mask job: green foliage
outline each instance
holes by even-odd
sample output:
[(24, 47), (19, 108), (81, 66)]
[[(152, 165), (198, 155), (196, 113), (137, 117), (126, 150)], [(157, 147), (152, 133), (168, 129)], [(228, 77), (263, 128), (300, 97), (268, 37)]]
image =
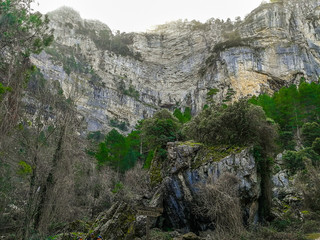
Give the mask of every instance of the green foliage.
[(32, 167), (24, 161), (20, 161), (19, 163), (19, 167), (18, 174), (21, 176), (27, 176), (31, 174), (32, 172)]
[(171, 237), (169, 232), (163, 232), (158, 229), (152, 229), (150, 235), (151, 235), (151, 239), (166, 240), (173, 240), (173, 238)]
[[(174, 116), (167, 110), (163, 109), (155, 113), (152, 118), (146, 119), (141, 122), (139, 127), (142, 144), (144, 148), (144, 152), (147, 153), (146, 160), (143, 168), (149, 168), (152, 164), (152, 160), (156, 158), (164, 162), (167, 157), (166, 146), (168, 142), (177, 141), (181, 136), (180, 129), (181, 125), (178, 119)], [(155, 179), (159, 179), (159, 174), (155, 174)], [(186, 117), (189, 115), (187, 110)]]
[(111, 191), (111, 192), (115, 194), (122, 190), (124, 186), (123, 185), (121, 182), (117, 182), (114, 187)]
[(190, 22), (191, 26), (191, 30), (194, 31), (198, 30), (203, 31), (208, 31), (210, 28), (210, 24), (209, 22), (203, 23), (200, 22), (196, 20), (193, 20)]
[(285, 167), (289, 170), (291, 174), (295, 174), (296, 172), (300, 170), (305, 169), (305, 164), (303, 160), (303, 154), (300, 153), (295, 151), (287, 151), (283, 156), (284, 164), (285, 162)]
[(178, 108), (174, 110), (173, 116), (175, 116), (179, 121), (179, 122), (183, 124), (190, 121), (192, 117), (191, 113), (191, 109), (188, 107), (186, 107), (184, 111), (184, 112), (183, 114), (179, 108), (178, 110)]
[(311, 161), (312, 165), (315, 166), (320, 166), (320, 155), (315, 152), (311, 147), (309, 147), (303, 149), (299, 151), (288, 151), (283, 155), (283, 159), (286, 167), (292, 175), (298, 172), (299, 171), (306, 169), (306, 165), (307, 161)]
[(184, 126), (183, 131), (189, 139), (194, 139), (195, 141), (205, 143), (211, 145), (227, 144), (228, 145), (239, 145), (239, 143), (246, 145), (254, 145), (256, 144), (262, 146), (265, 151), (269, 153), (273, 151), (274, 147), (274, 141), (277, 134), (275, 126), (269, 123), (266, 118), (265, 114), (261, 108), (248, 103), (247, 101), (241, 100), (243, 101), (236, 102), (226, 107), (218, 106), (212, 106), (209, 108), (204, 110), (200, 113)]
[(219, 161), (224, 158), (233, 154), (236, 154), (241, 152), (244, 148), (245, 147), (234, 146), (222, 145), (208, 146), (204, 146), (204, 145), (200, 143), (188, 142), (183, 142), (184, 145), (189, 145), (193, 146), (197, 145), (201, 147), (198, 153), (198, 157), (192, 162), (191, 167), (193, 168), (197, 168), (206, 163), (210, 162)]
[(117, 128), (123, 131), (127, 131), (128, 129), (126, 125), (126, 122), (120, 121), (116, 119), (111, 119), (110, 122), (110, 126)]
[(168, 142), (176, 141), (179, 137), (180, 133), (180, 124), (177, 118), (175, 118), (168, 110), (164, 109), (154, 114), (155, 115), (151, 118), (144, 120), (142, 124), (141, 131), (143, 142), (145, 142), (149, 150), (159, 148), (166, 148), (167, 141)]
[(208, 104), (214, 104), (214, 102), (213, 98), (219, 91), (219, 90), (215, 88), (211, 88), (207, 93), (207, 95), (206, 100)]
[(233, 88), (229, 87), (228, 88), (227, 93), (223, 101), (222, 102), (226, 103), (231, 101), (232, 99), (232, 98), (236, 92), (235, 92)]
[(105, 137), (106, 136), (99, 131), (94, 131), (96, 132), (90, 132), (87, 137), (87, 139), (92, 141), (98, 143), (103, 141)]
[(320, 138), (319, 137), (315, 139), (312, 144), (312, 148), (319, 156), (320, 154)]
[(139, 151), (139, 146), (140, 144), (139, 137), (136, 131), (131, 132), (126, 138), (117, 131), (118, 130), (113, 129), (105, 136), (105, 141), (100, 143), (97, 152), (95, 153), (95, 157), (98, 163), (98, 167), (102, 167), (102, 166), (106, 165), (110, 166), (118, 171), (123, 172), (133, 167), (138, 159), (141, 157)]
[[(286, 149), (292, 149), (297, 143), (293, 142), (294, 138), (300, 140), (301, 131), (301, 127), (303, 127), (302, 134), (303, 141), (306, 146), (311, 146), (313, 138), (315, 138), (319, 131), (317, 123), (320, 116), (320, 85), (316, 83), (307, 83), (302, 80), (299, 86), (293, 85), (289, 87), (284, 87), (282, 88), (272, 96), (264, 94), (258, 97), (254, 97), (248, 101), (257, 105), (262, 106), (267, 116), (275, 121), (280, 126), (280, 145)], [(307, 122), (316, 122), (314, 123), (309, 123)]]
[(0, 82), (0, 101), (2, 96), (2, 95), (6, 93), (7, 91), (11, 91), (11, 88), (9, 87), (2, 86), (4, 85)]
[[(243, 146), (256, 146), (253, 150), (255, 158), (261, 178), (261, 195), (259, 199), (259, 212), (261, 219), (266, 219), (270, 216), (271, 204), (271, 182), (270, 178), (273, 161), (271, 157), (276, 149), (275, 142), (277, 135), (277, 128), (273, 121), (267, 118), (262, 108), (254, 105), (245, 100), (241, 100), (230, 105), (212, 106), (202, 111), (183, 127), (183, 132), (188, 139), (192, 139), (210, 146), (226, 145), (227, 146), (237, 146), (240, 144)], [(227, 151), (213, 151), (214, 154), (222, 157)]]
[(316, 122), (306, 122), (302, 127), (302, 134), (303, 142), (304, 146), (311, 147), (313, 143), (316, 138), (320, 137), (320, 125)]
[(124, 81), (124, 79), (127, 77), (119, 76), (118, 75), (118, 79), (117, 86), (118, 90), (123, 94), (131, 97), (138, 101), (140, 96), (139, 91), (136, 90), (133, 85), (130, 85), (128, 89), (127, 90), (126, 85)]
[(96, 155), (96, 157), (98, 161), (98, 165), (100, 166), (106, 164), (107, 164), (115, 168), (119, 168), (120, 166), (119, 161), (120, 163), (121, 158), (123, 158), (126, 150), (125, 140), (124, 136), (123, 136), (114, 129), (108, 133), (106, 137), (105, 142), (100, 143), (99, 148), (100, 148)]
[(154, 157), (154, 153), (157, 151), (152, 151), (151, 149), (148, 154), (143, 167), (146, 169), (150, 169), (151, 163)]
[(140, 96), (139, 91), (138, 91), (134, 88), (135, 87), (131, 85), (130, 84), (129, 89), (125, 89), (123, 90), (123, 94), (126, 95), (130, 96), (137, 100), (138, 100)]
[(293, 140), (294, 136), (294, 133), (291, 131), (279, 131), (279, 145), (288, 150), (294, 150), (296, 145), (295, 141)]
[(155, 157), (149, 172), (150, 180), (151, 187), (152, 186), (156, 186), (160, 184), (162, 182), (163, 178), (161, 172), (162, 167), (161, 162), (162, 161), (157, 161), (157, 152), (155, 152)]
[(35, 94), (45, 88), (46, 83), (47, 81), (44, 77), (40, 70), (41, 69), (39, 69), (35, 67), (32, 71), (29, 72), (28, 80), (27, 83), (27, 87), (28, 91), (29, 91), (33, 94)]
[(21, 52), (17, 52), (17, 53), (27, 57), (32, 53), (39, 53), (47, 46), (53, 41), (53, 37), (49, 31), (48, 33), (48, 23), (49, 21), (47, 16), (43, 17), (39, 12), (33, 13), (30, 12), (30, 8), (27, 6), (33, 1), (29, 0), (7, 0), (1, 2), (0, 7), (1, 18), (0, 21), (0, 27), (1, 37), (0, 41), (1, 49), (5, 47), (9, 48), (13, 48), (18, 44)]
[(239, 32), (238, 31), (234, 31), (230, 30), (232, 31), (225, 32), (224, 37), (225, 39), (221, 42), (217, 43), (214, 47), (212, 51), (213, 53), (213, 55), (220, 52), (233, 47), (252, 47), (252, 39), (248, 38), (242, 38)]
[(42, 16), (39, 12), (33, 13), (29, 6), (33, 0), (6, 0), (0, 2), (0, 77), (0, 97), (1, 101), (0, 110), (0, 130), (2, 134), (6, 133), (15, 126), (19, 118), (18, 113), (22, 104), (19, 103), (23, 95), (22, 93), (25, 87), (25, 84), (34, 68), (30, 63), (29, 58), (32, 53), (39, 53), (54, 40), (48, 26), (49, 20), (47, 16)]
[(92, 70), (92, 66), (88, 65), (86, 60), (84, 56), (80, 54), (75, 52), (73, 48), (71, 47), (64, 46), (57, 43), (55, 43), (52, 47), (48, 48), (45, 49), (46, 53), (50, 55), (52, 60), (55, 61), (61, 62), (63, 64), (63, 68), (65, 72), (69, 75), (73, 72), (81, 74), (91, 74), (91, 81), (94, 82), (101, 80), (101, 78)]

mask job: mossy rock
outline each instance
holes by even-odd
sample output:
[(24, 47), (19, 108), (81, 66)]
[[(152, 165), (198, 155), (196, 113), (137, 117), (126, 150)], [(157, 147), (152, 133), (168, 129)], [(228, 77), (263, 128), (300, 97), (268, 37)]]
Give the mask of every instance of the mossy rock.
[(198, 146), (204, 146), (204, 144), (195, 142), (193, 141), (187, 141), (185, 142), (181, 142), (180, 141), (179, 146), (184, 145), (193, 147)]
[(161, 169), (161, 164), (153, 164), (150, 170), (150, 174), (149, 172), (151, 186), (156, 186), (161, 183), (163, 179), (162, 176), (161, 171), (162, 167)]
[[(101, 235), (104, 239), (124, 240), (128, 239), (134, 239), (135, 229), (135, 212), (133, 208), (126, 203), (122, 202), (118, 202), (112, 206), (105, 214), (100, 214), (97, 219), (95, 223), (96, 227), (92, 232), (94, 237)], [(89, 233), (87, 237), (91, 236)]]
[(201, 238), (194, 233), (190, 232), (185, 234), (182, 236), (182, 239), (184, 240), (201, 240)]
[(241, 151), (245, 149), (245, 147), (235, 146), (219, 145), (215, 145), (217, 146), (208, 146), (201, 148), (198, 154), (194, 160), (191, 166), (193, 169), (197, 168), (206, 163), (215, 162), (219, 161), (228, 156), (233, 154), (237, 154), (241, 152)]
[(163, 162), (157, 154), (155, 151), (154, 156), (155, 156), (152, 161), (149, 173), (151, 187), (152, 185), (153, 187), (158, 185), (162, 182), (163, 178), (162, 173), (162, 164)]

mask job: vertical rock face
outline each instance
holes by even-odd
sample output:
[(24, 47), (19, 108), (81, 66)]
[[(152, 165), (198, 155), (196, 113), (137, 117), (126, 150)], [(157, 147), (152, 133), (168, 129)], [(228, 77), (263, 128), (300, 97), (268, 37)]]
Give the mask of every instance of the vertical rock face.
[(227, 173), (233, 173), (239, 180), (238, 189), (245, 221), (252, 223), (257, 221), (257, 217), (258, 205), (257, 201), (260, 194), (260, 181), (257, 172), (257, 167), (254, 159), (249, 149), (236, 149), (231, 151), (221, 150), (223, 152), (228, 151), (219, 156), (228, 155), (221, 158), (221, 159), (212, 152), (207, 150), (200, 144), (175, 142), (177, 143), (168, 143), (168, 163), (163, 167), (165, 172), (171, 172), (163, 181), (164, 191), (163, 201), (165, 224), (169, 227), (186, 231), (203, 231), (210, 227), (211, 222), (196, 215), (194, 207), (199, 185), (208, 182), (216, 182), (219, 177)]
[(137, 120), (150, 116), (159, 108), (191, 107), (194, 114), (200, 110), (206, 102), (207, 92), (214, 87), (221, 91), (214, 97), (219, 101), (226, 97), (230, 88), (235, 91), (234, 98), (266, 92), (271, 93), (285, 84), (298, 83), (302, 75), (310, 81), (316, 81), (320, 73), (320, 30), (319, 26), (320, 14), (319, 0), (284, 0), (274, 3), (264, 4), (253, 11), (242, 21), (232, 22), (224, 22), (212, 19), (203, 24), (196, 21), (186, 22), (179, 21), (159, 26), (156, 30), (145, 33), (113, 34), (107, 26), (97, 21), (82, 20), (79, 14), (68, 8), (62, 8), (50, 14), (51, 26), (55, 31), (55, 42), (53, 46), (41, 54), (33, 57), (33, 62), (39, 67), (46, 78), (60, 82), (65, 94), (74, 98), (77, 102), (78, 108), (85, 118), (88, 131), (108, 130), (112, 122), (125, 122), (129, 130), (135, 125)]

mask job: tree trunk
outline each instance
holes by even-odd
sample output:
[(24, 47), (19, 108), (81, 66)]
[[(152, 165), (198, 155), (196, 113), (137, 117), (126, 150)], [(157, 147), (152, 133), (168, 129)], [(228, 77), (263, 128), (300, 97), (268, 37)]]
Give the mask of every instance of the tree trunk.
[[(44, 209), (50, 210), (50, 207), (45, 208), (46, 204), (51, 196), (50, 195), (55, 185), (55, 181), (54, 177), (57, 170), (57, 166), (59, 161), (62, 159), (63, 153), (63, 148), (64, 138), (66, 126), (64, 125), (61, 130), (60, 135), (54, 155), (52, 161), (52, 166), (50, 171), (47, 177), (46, 181), (44, 185), (41, 189), (40, 197), (40, 201), (37, 209), (36, 212), (34, 223), (34, 229), (38, 230), (41, 232), (45, 232), (47, 229), (47, 223), (42, 223), (43, 219)], [(55, 208), (54, 204), (52, 207)]]
[(36, 191), (36, 182), (37, 170), (38, 156), (37, 156), (39, 144), (36, 145), (34, 160), (33, 161), (33, 165), (32, 174), (30, 180), (30, 185), (29, 189), (28, 198), (25, 215), (24, 222), (24, 227), (22, 230), (22, 239), (28, 240), (29, 238), (31, 228), (33, 219), (34, 211), (35, 199), (37, 198), (35, 197)]

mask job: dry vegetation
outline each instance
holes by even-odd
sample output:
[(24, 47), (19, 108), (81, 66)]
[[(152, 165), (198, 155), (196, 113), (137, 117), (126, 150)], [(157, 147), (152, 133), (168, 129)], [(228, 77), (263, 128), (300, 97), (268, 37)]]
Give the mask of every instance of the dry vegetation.
[(217, 180), (217, 182), (209, 182), (204, 184), (200, 184), (199, 186), (198, 203), (196, 207), (197, 214), (203, 216), (208, 217), (213, 223), (215, 227), (214, 239), (222, 239), (223, 236), (237, 236), (244, 231), (240, 201), (238, 194), (239, 179), (232, 174), (226, 173)]

